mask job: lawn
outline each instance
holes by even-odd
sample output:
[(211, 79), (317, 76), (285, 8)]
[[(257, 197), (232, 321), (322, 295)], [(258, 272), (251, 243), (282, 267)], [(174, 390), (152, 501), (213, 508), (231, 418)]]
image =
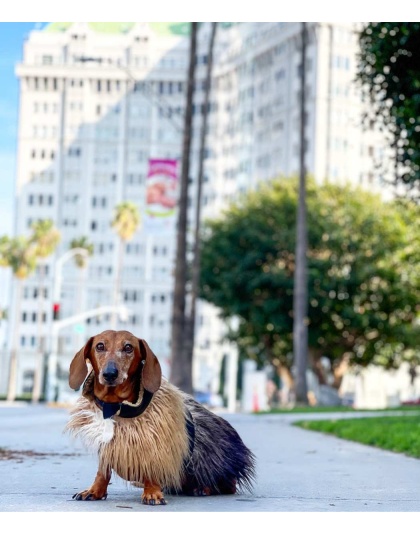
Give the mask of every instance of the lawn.
[(296, 406), (292, 408), (276, 408), (266, 411), (256, 412), (255, 415), (276, 414), (299, 413), (319, 413), (342, 412), (382, 412), (409, 411), (420, 412), (420, 405), (403, 405), (396, 408), (372, 409), (354, 409), (353, 407), (345, 406)]
[(405, 454), (412, 457), (420, 458), (420, 412), (416, 415), (410, 414), (410, 410), (406, 410), (408, 415), (385, 415), (376, 417), (326, 420), (310, 421), (300, 421), (293, 424), (306, 429), (331, 434), (340, 438), (365, 444), (391, 451)]

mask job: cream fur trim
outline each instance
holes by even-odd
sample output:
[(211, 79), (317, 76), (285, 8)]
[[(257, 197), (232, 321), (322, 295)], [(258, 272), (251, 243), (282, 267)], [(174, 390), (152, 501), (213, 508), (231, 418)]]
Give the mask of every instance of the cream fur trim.
[(163, 379), (161, 387), (155, 394), (149, 406), (143, 414), (136, 418), (126, 419), (115, 416), (111, 419), (103, 420), (102, 412), (93, 401), (81, 396), (71, 411), (70, 419), (65, 429), (74, 436), (79, 437), (88, 449), (99, 453), (99, 469), (105, 473), (110, 468), (126, 481), (142, 483), (146, 479), (163, 487), (181, 488), (184, 460), (188, 457), (189, 451), (188, 435), (186, 429), (183, 397), (178, 389)]

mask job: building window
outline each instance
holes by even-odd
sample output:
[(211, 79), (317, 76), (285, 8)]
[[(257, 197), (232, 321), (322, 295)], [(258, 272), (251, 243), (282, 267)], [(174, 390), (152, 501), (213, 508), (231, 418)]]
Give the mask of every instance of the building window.
[(68, 152), (68, 156), (79, 157), (81, 156), (81, 149), (79, 148), (71, 147), (73, 148), (69, 148)]

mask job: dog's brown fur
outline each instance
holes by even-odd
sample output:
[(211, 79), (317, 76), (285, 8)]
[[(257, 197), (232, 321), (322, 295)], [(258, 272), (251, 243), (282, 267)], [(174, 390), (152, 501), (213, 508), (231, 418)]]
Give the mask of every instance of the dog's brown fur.
[[(75, 356), (71, 364), (69, 382), (72, 389), (78, 389), (84, 381), (83, 394), (71, 411), (71, 416), (66, 428), (73, 435), (81, 437), (85, 444), (99, 454), (99, 465), (96, 477), (91, 487), (74, 495), (77, 500), (98, 500), (106, 498), (112, 471), (122, 478), (144, 488), (142, 502), (146, 504), (166, 504), (162, 490), (202, 495), (216, 493), (235, 493), (237, 484), (249, 487), (254, 476), (254, 458), (229, 423), (201, 406), (162, 377), (159, 362), (145, 341), (126, 331), (107, 331), (91, 338)], [(151, 402), (141, 415), (131, 418), (120, 417), (119, 412), (105, 421), (97, 400), (109, 403), (123, 403), (130, 406), (137, 406), (145, 393), (154, 393)], [(186, 420), (194, 427), (194, 439), (187, 429)], [(91, 364), (92, 370), (87, 379), (88, 369), (86, 361)]]

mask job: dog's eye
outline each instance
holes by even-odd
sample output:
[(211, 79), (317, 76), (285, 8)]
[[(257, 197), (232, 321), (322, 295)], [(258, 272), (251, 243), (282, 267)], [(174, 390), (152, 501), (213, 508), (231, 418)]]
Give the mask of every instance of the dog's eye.
[(124, 347), (124, 351), (127, 353), (131, 353), (133, 350), (133, 346), (130, 344), (126, 344)]
[(99, 351), (104, 351), (105, 349), (105, 347), (103, 343), (98, 343), (96, 346), (96, 350)]

